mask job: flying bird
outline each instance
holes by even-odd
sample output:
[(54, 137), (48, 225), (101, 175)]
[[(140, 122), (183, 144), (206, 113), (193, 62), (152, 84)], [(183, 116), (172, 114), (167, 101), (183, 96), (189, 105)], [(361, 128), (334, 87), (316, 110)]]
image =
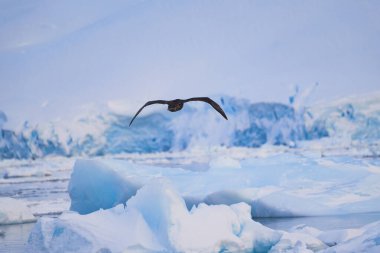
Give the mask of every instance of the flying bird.
[(149, 101), (146, 103), (140, 108), (132, 119), (129, 125), (130, 127), (134, 120), (143, 109), (147, 106), (154, 104), (167, 104), (168, 106), (168, 110), (172, 112), (180, 111), (183, 107), (184, 103), (192, 101), (200, 101), (205, 102), (209, 104), (227, 120), (229, 120), (228, 119), (222, 108), (216, 102), (211, 99), (207, 97), (195, 97), (193, 98), (186, 99), (184, 100), (180, 99), (170, 100), (169, 101), (165, 100), (157, 100)]

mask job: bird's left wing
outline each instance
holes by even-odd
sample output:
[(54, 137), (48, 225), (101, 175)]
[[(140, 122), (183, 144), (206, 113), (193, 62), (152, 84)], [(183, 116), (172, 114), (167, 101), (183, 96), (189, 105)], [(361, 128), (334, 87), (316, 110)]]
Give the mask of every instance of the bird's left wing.
[(184, 100), (184, 102), (195, 101), (201, 101), (205, 102), (209, 104), (217, 111), (227, 120), (229, 120), (228, 119), (225, 113), (221, 107), (219, 106), (220, 105), (208, 97), (195, 97), (193, 98), (192, 98)]
[(149, 101), (146, 103), (140, 108), (132, 119), (129, 125), (130, 127), (132, 123), (137, 116), (143, 109), (144, 107), (154, 104), (168, 104), (168, 101), (162, 100), (156, 100), (152, 101)]

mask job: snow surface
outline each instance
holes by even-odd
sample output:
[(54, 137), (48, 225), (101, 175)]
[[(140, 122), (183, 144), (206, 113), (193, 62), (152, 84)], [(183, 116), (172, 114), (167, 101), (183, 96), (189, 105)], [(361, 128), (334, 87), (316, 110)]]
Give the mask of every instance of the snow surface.
[(21, 223), (35, 222), (37, 220), (33, 215), (31, 211), (27, 206), (25, 202), (25, 201), (20, 200), (6, 197), (0, 197), (0, 225), (16, 224)]

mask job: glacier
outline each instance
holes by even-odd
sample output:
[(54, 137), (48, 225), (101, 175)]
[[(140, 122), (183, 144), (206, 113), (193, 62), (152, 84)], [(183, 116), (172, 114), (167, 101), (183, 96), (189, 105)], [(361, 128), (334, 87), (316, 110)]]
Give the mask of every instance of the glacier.
[(226, 122), (207, 105), (197, 106), (186, 106), (180, 113), (174, 114), (167, 112), (153, 112), (147, 115), (141, 115), (132, 127), (127, 127), (132, 116), (110, 112), (94, 115), (81, 116), (70, 122), (58, 121), (35, 125), (26, 121), (19, 131), (6, 129), (6, 113), (1, 113), (0, 158), (5, 159), (16, 158), (14, 159), (35, 158), (55, 155), (68, 157), (75, 156), (93, 156), (110, 155), (126, 153), (148, 153), (185, 150), (207, 146), (242, 147), (260, 147), (267, 144), (285, 146), (293, 148), (309, 146), (313, 148), (318, 147), (313, 144), (301, 144), (306, 141), (321, 140), (327, 155), (329, 151), (349, 149), (361, 150), (368, 156), (379, 156), (380, 122), (380, 95), (376, 94), (365, 98), (345, 99), (321, 106), (317, 105), (310, 107), (300, 106), (294, 103), (287, 104), (263, 102), (253, 103), (248, 100), (225, 96), (219, 97), (219, 101), (230, 119)]

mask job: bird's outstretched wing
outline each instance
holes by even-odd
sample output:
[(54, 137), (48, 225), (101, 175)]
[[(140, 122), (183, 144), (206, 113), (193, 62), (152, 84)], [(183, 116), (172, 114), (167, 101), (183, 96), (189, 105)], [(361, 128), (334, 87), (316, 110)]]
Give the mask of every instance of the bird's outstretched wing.
[(156, 100), (152, 101), (149, 101), (146, 103), (140, 108), (132, 119), (129, 125), (130, 127), (132, 123), (137, 116), (143, 109), (144, 107), (154, 104), (168, 104), (168, 101), (162, 100)]
[(192, 98), (184, 100), (184, 102), (195, 101), (201, 101), (205, 102), (209, 104), (217, 111), (227, 120), (229, 120), (228, 119), (225, 113), (221, 107), (219, 106), (220, 105), (208, 97), (195, 97), (193, 98)]

